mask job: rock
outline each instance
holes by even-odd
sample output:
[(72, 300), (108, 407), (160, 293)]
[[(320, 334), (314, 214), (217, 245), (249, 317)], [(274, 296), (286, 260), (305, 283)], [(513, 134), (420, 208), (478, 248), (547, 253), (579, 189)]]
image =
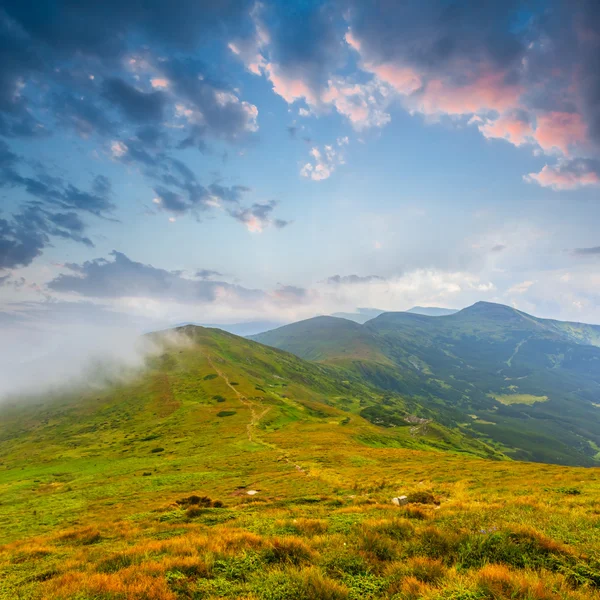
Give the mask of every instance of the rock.
[(408, 499), (406, 495), (403, 495), (398, 497), (392, 498), (392, 503), (398, 506), (406, 505), (408, 503)]
[(246, 494), (252, 496), (258, 493), (258, 491), (254, 490), (249, 490), (245, 493), (248, 493)]

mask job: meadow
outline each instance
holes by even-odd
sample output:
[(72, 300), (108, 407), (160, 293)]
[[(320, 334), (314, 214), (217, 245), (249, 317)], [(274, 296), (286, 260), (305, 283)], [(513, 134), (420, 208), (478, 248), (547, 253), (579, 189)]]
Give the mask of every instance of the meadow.
[[(424, 419), (421, 425), (379, 426), (359, 416), (366, 404), (381, 402), (373, 389), (333, 377), (328, 369), (226, 334), (200, 330), (192, 332), (191, 346), (174, 346), (149, 361), (148, 370), (130, 381), (92, 392), (78, 393), (3, 408), (0, 437), (0, 598), (100, 600), (132, 599), (163, 600), (212, 598), (279, 599), (559, 599), (600, 598), (600, 482), (597, 469), (516, 462)], [(406, 494), (406, 504), (395, 506), (391, 499)]]

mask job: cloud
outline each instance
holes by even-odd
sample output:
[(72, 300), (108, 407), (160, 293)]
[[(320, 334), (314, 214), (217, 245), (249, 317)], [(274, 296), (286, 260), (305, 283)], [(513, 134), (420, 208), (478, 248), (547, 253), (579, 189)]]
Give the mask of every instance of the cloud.
[[(543, 6), (531, 6), (525, 16), (520, 0), (471, 6), (463, 3), (430, 2), (425, 6), (417, 0), (397, 3), (347, 0), (330, 5), (309, 3), (301, 9), (303, 21), (308, 24), (303, 42), (295, 44), (299, 29), (289, 14), (300, 17), (290, 9), (262, 7), (253, 11), (254, 33), (229, 45), (255, 75), (262, 74), (271, 81), (275, 93), (289, 103), (306, 103), (298, 109), (301, 115), (320, 114), (332, 109), (347, 119), (357, 131), (385, 126), (391, 119), (393, 105), (400, 105), (412, 114), (424, 114), (429, 120), (447, 118), (469, 120), (487, 138), (503, 139), (516, 146), (530, 145), (532, 149), (559, 158), (597, 160), (600, 156), (600, 77), (598, 68), (600, 9), (594, 0), (581, 0), (573, 4), (559, 0)], [(303, 174), (319, 179), (328, 178), (332, 169), (307, 164)], [(595, 184), (594, 177), (578, 177), (577, 188)], [(566, 183), (554, 182), (552, 189), (562, 189)], [(355, 60), (359, 71), (347, 67)], [(548, 168), (560, 169), (560, 162)]]
[(561, 160), (555, 165), (545, 165), (540, 172), (527, 174), (523, 179), (529, 183), (535, 183), (543, 187), (548, 187), (557, 191), (570, 190), (574, 190), (583, 187), (592, 186), (596, 186), (600, 184), (600, 164), (597, 160), (577, 159), (571, 160)]
[[(214, 73), (208, 53), (206, 63), (199, 60), (200, 51), (217, 38), (245, 30), (254, 2), (235, 0), (213, 5), (193, 0), (181, 0), (175, 12), (165, 0), (158, 0), (150, 6), (138, 0), (122, 3), (111, 0), (100, 4), (86, 0), (73, 5), (62, 0), (45, 7), (29, 0), (4, 3), (0, 13), (0, 137), (51, 136), (69, 129), (103, 147), (115, 161), (137, 169), (162, 196), (161, 208), (180, 214), (194, 214), (215, 208), (217, 203), (244, 186), (221, 187), (222, 194), (215, 194), (216, 179), (203, 185), (185, 173), (181, 159), (175, 156), (177, 149), (197, 148), (206, 153), (213, 142), (241, 143), (258, 130), (258, 107), (240, 98), (240, 91)], [(15, 160), (0, 171), (1, 187), (20, 187), (39, 202), (37, 232), (23, 232), (14, 221), (5, 217), (4, 232), (5, 264), (28, 264), (50, 244), (53, 237), (70, 235), (72, 239), (91, 245), (75, 213), (86, 212), (102, 217), (115, 209), (115, 199), (108, 189), (110, 184), (104, 175), (97, 178), (98, 187), (87, 191), (63, 174), (61, 179), (22, 173), (30, 167), (22, 157), (13, 155)], [(61, 209), (61, 215), (50, 216), (49, 203)], [(0, 162), (7, 158), (4, 143), (0, 138)]]
[[(0, 139), (0, 188), (14, 189), (19, 188), (32, 196), (33, 200), (23, 203), (7, 218), (0, 218), (0, 269), (5, 269), (28, 265), (36, 258), (41, 255), (44, 249), (51, 244), (53, 238), (67, 239), (92, 247), (93, 243), (86, 234), (87, 228), (81, 214), (88, 214), (107, 219), (114, 209), (110, 182), (105, 176), (95, 176), (88, 192), (54, 175), (50, 175), (40, 166), (32, 167), (20, 157), (11, 151), (6, 143)], [(29, 173), (23, 174), (22, 167), (27, 168)]]
[(344, 164), (344, 157), (341, 148), (348, 144), (348, 138), (338, 138), (335, 148), (333, 145), (325, 145), (322, 150), (315, 146), (311, 149), (310, 154), (313, 160), (304, 164), (300, 171), (301, 176), (316, 181), (324, 180), (330, 177), (337, 167)]
[(497, 244), (491, 248), (491, 252), (495, 253), (499, 253), (503, 251), (507, 248), (507, 246), (502, 244)]
[(205, 269), (201, 269), (196, 272), (196, 277), (200, 278), (201, 279), (210, 279), (214, 277), (223, 277), (224, 275), (220, 272), (215, 270)]
[(256, 203), (248, 208), (234, 208), (229, 210), (229, 214), (234, 218), (245, 225), (248, 230), (252, 233), (262, 233), (266, 227), (273, 226), (280, 230), (291, 223), (281, 219), (272, 219), (271, 214), (277, 205), (276, 201), (271, 201), (266, 203)]
[(477, 126), (479, 130), (486, 138), (494, 138), (503, 139), (516, 146), (520, 146), (527, 143), (531, 143), (533, 139), (534, 130), (527, 114), (521, 111), (512, 111), (495, 118), (487, 119)]
[(360, 276), (354, 274), (345, 276), (335, 275), (327, 278), (326, 282), (329, 284), (339, 285), (342, 284), (356, 284), (360, 283), (381, 282), (385, 281), (385, 279), (381, 277), (373, 275), (367, 276)]
[(565, 156), (569, 155), (571, 149), (576, 145), (585, 143), (587, 138), (586, 127), (582, 115), (575, 113), (552, 111), (538, 116), (534, 137), (537, 142), (545, 152), (550, 152), (556, 149), (560, 150)]
[(114, 251), (110, 254), (112, 260), (100, 258), (79, 264), (67, 264), (66, 267), (74, 274), (62, 274), (49, 282), (47, 287), (54, 292), (67, 293), (93, 298), (148, 298), (186, 302), (213, 302), (223, 293), (233, 293), (237, 296), (251, 298), (262, 293), (219, 281), (197, 280), (184, 277), (179, 271), (169, 271), (131, 260), (123, 253)]
[(593, 256), (600, 255), (600, 245), (595, 247), (576, 248), (573, 252), (574, 255), (583, 256)]
[(530, 287), (536, 283), (533, 281), (525, 281), (514, 285), (507, 290), (507, 294), (523, 294), (528, 291)]
[(148, 121), (151, 122), (161, 121), (166, 102), (166, 95), (159, 91), (146, 93), (137, 89), (118, 77), (113, 77), (105, 80), (103, 84), (103, 96), (120, 109), (123, 113), (130, 121), (143, 123)]

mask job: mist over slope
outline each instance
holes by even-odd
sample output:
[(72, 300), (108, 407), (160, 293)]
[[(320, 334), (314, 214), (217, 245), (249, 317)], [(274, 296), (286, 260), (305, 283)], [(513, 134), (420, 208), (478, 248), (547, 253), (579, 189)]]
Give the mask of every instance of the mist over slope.
[(339, 366), (359, 374), (374, 385), (414, 398), (439, 414), (440, 420), (482, 439), (491, 440), (510, 455), (520, 459), (571, 464), (600, 464), (600, 347), (600, 326), (540, 319), (503, 305), (481, 302), (454, 314), (434, 317), (404, 312), (382, 314), (362, 325), (342, 320), (323, 328), (323, 320), (309, 320), (252, 337), (257, 341), (293, 352), (302, 357)]

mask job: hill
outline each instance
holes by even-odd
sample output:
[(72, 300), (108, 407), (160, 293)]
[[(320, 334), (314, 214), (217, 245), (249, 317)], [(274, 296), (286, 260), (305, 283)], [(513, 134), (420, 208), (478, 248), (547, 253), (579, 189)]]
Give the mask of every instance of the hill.
[[(349, 320), (362, 324), (386, 312), (382, 310), (373, 308), (359, 308), (354, 312), (337, 312), (330, 315), (333, 317), (343, 318)], [(458, 311), (454, 309), (441, 308), (437, 307), (426, 307), (416, 306), (406, 311), (406, 312), (431, 316), (444, 316), (456, 313)], [(267, 329), (263, 329), (265, 332)]]
[[(600, 464), (600, 369), (599, 326), (540, 319), (506, 306), (481, 302), (451, 315), (434, 317), (404, 312), (382, 314), (361, 326), (338, 323), (335, 331), (330, 331), (322, 345), (313, 329), (305, 327), (305, 336), (286, 327), (254, 337), (257, 341), (293, 352), (302, 357), (344, 367), (383, 389), (392, 390), (414, 399), (437, 414), (440, 421), (495, 444), (498, 449), (522, 460), (589, 465)], [(354, 348), (347, 347), (351, 338), (359, 341)]]
[(379, 309), (373, 308), (357, 308), (355, 312), (337, 312), (330, 315), (333, 317), (342, 318), (356, 322), (360, 324), (364, 324), (367, 321), (385, 312), (385, 311)]
[[(421, 408), (394, 394), (381, 392), (339, 368), (311, 363), (221, 331), (188, 326), (173, 333), (151, 334), (157, 350), (147, 358), (147, 367), (105, 387), (16, 401), (0, 408), (0, 598), (36, 600), (172, 600), (196, 598), (238, 598), (276, 600), (351, 600), (355, 598), (511, 598), (568, 599), (599, 598), (597, 539), (598, 516), (595, 501), (600, 489), (594, 470), (480, 459), (479, 455), (504, 458), (485, 445), (413, 413)], [(371, 407), (381, 407), (399, 421), (372, 423), (359, 415)], [(390, 499), (405, 495), (397, 507)]]
[(419, 314), (429, 316), (448, 316), (459, 311), (455, 309), (451, 309), (436, 307), (426, 307), (416, 306), (405, 312), (416, 314)]

